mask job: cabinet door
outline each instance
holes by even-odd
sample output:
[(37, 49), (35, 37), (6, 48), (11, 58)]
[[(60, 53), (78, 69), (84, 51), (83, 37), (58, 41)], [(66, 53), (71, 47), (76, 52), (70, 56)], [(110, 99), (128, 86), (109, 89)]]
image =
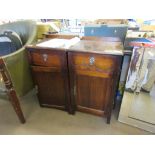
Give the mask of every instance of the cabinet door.
[(41, 106), (52, 107), (64, 110), (67, 110), (70, 114), (71, 112), (70, 100), (69, 93), (69, 88), (68, 73), (67, 62), (66, 53), (62, 51), (55, 51), (49, 50), (51, 51), (42, 50), (44, 51), (38, 51), (38, 50), (31, 53), (30, 52), (31, 57), (32, 71), (34, 81), (38, 89), (38, 95), (39, 101)]
[(71, 101), (74, 106), (74, 110), (78, 109), (77, 110), (97, 115), (102, 116), (107, 116), (108, 120), (107, 120), (109, 124), (110, 120), (110, 116), (115, 92), (115, 90), (117, 75), (119, 69), (120, 63), (120, 59), (116, 56), (105, 55), (88, 53), (69, 52), (68, 56), (69, 58), (69, 71), (70, 75), (71, 97)]

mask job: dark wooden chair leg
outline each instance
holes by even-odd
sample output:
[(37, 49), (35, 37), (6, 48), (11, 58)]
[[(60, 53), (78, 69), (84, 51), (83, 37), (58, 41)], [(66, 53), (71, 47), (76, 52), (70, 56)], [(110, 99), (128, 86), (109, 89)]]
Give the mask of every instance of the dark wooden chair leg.
[(12, 105), (21, 123), (25, 123), (25, 119), (22, 111), (20, 105), (20, 103), (15, 90), (14, 90), (12, 82), (6, 67), (4, 62), (2, 58), (0, 58), (0, 72), (2, 76), (7, 92), (8, 95)]
[(16, 93), (14, 89), (10, 90), (8, 90), (8, 95), (12, 105), (21, 123), (25, 123), (26, 122), (22, 111), (21, 109), (19, 100)]

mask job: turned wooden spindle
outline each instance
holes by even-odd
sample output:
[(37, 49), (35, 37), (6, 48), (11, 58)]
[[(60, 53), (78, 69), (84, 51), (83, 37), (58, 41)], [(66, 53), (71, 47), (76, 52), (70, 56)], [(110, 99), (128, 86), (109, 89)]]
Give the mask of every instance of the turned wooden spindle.
[(25, 119), (22, 111), (20, 106), (20, 102), (17, 96), (16, 92), (14, 88), (10, 77), (4, 62), (2, 58), (0, 58), (0, 73), (1, 73), (6, 89), (8, 97), (9, 95), (9, 100), (10, 100), (13, 107), (21, 123), (25, 123)]

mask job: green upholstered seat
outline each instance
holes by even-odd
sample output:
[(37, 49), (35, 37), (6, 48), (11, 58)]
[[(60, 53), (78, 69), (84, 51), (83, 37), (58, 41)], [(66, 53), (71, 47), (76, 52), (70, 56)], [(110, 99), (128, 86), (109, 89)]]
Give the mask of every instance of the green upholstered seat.
[(22, 20), (24, 21), (19, 21), (0, 25), (0, 33), (4, 31), (5, 30), (12, 30), (19, 34), (23, 43), (24, 46), (20, 49), (10, 54), (1, 57), (3, 58), (9, 73), (15, 89), (18, 95), (21, 96), (25, 95), (28, 91), (32, 89), (34, 86), (31, 75), (28, 60), (27, 53), (25, 49), (25, 46), (32, 43), (36, 41), (37, 30), (37, 26), (35, 21), (29, 20)]

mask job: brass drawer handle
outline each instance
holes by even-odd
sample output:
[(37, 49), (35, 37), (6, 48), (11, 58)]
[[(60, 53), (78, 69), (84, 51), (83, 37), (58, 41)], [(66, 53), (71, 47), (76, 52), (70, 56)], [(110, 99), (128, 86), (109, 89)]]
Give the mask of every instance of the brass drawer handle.
[(48, 58), (48, 55), (46, 54), (41, 55), (43, 56), (44, 63), (45, 62), (46, 62)]
[(94, 57), (90, 57), (89, 61), (90, 65), (94, 65), (95, 61), (95, 58)]

